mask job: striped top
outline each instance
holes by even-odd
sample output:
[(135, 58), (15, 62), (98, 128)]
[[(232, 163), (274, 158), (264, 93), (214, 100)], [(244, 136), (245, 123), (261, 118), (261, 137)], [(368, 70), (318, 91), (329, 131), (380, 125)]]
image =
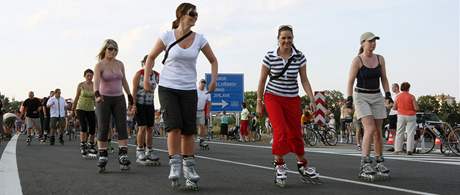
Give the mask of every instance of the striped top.
[[(271, 80), (268, 83), (266, 87), (266, 92), (271, 93), (275, 95), (287, 97), (294, 97), (298, 96), (299, 89), (297, 79), (299, 72), (300, 68), (306, 65), (306, 59), (304, 55), (299, 50), (298, 54), (293, 47), (291, 57), (289, 58), (293, 58), (291, 64), (287, 70), (282, 76), (277, 79)], [(288, 61), (277, 55), (277, 48), (276, 50), (267, 52), (263, 60), (263, 65), (267, 67), (270, 71), (270, 75), (275, 76), (280, 74), (284, 68), (287, 62)]]

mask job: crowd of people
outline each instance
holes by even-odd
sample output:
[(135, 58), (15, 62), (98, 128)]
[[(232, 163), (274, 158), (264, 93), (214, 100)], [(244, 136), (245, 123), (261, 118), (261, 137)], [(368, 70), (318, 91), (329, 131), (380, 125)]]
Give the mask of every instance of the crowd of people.
[[(80, 132), (80, 150), (82, 157), (98, 158), (97, 165), (103, 173), (109, 160), (108, 155), (111, 139), (115, 134), (118, 144), (118, 160), (121, 170), (129, 170), (131, 162), (128, 157), (128, 142), (133, 133), (136, 138), (136, 162), (143, 165), (159, 165), (159, 157), (153, 151), (152, 135), (156, 129), (164, 129), (159, 134), (166, 135), (170, 170), (168, 177), (174, 187), (179, 186), (180, 177), (184, 176), (186, 189), (197, 190), (200, 177), (196, 169), (195, 150), (195, 134), (202, 149), (210, 149), (205, 140), (209, 123), (211, 104), (211, 94), (215, 90), (218, 70), (218, 62), (208, 41), (202, 34), (192, 31), (199, 15), (194, 4), (182, 3), (176, 8), (176, 18), (172, 25), (172, 29), (165, 32), (159, 37), (150, 52), (141, 61), (141, 68), (133, 76), (131, 90), (125, 71), (127, 67), (117, 57), (119, 49), (117, 42), (111, 39), (105, 40), (98, 55), (98, 62), (93, 69), (88, 69), (83, 72), (84, 80), (77, 85), (76, 93), (73, 103), (62, 97), (60, 88), (51, 91), (49, 96), (41, 99), (34, 97), (34, 92), (29, 92), (29, 98), (23, 102), (14, 122), (15, 129), (27, 134), (27, 145), (31, 143), (35, 134), (40, 141), (54, 145), (57, 137), (60, 144), (64, 144), (65, 131), (71, 123), (78, 121)], [(303, 181), (309, 183), (321, 183), (319, 174), (305, 155), (302, 125), (310, 123), (316, 106), (313, 101), (302, 110), (299, 95), (300, 85), (310, 100), (314, 100), (313, 90), (308, 78), (306, 55), (294, 46), (294, 28), (288, 24), (278, 27), (277, 38), (278, 47), (267, 52), (262, 60), (258, 87), (255, 113), (250, 113), (246, 103), (242, 103), (242, 110), (239, 116), (239, 132), (241, 142), (253, 141), (260, 124), (259, 120), (266, 112), (265, 126), (273, 136), (271, 142), (276, 184), (284, 188), (287, 180), (286, 154), (294, 152), (298, 171)], [(347, 99), (341, 102), (340, 131), (350, 139), (354, 128), (356, 132), (357, 147), (362, 152), (358, 177), (367, 180), (374, 180), (376, 176), (388, 177), (390, 170), (384, 165), (382, 133), (383, 120), (387, 117), (388, 107), (391, 111), (389, 115), (390, 129), (396, 131), (395, 153), (401, 153), (404, 131), (410, 139), (414, 132), (415, 112), (418, 108), (414, 96), (409, 93), (410, 84), (406, 82), (401, 84), (401, 91), (393, 84), (394, 102), (390, 92), (384, 57), (374, 53), (376, 42), (381, 38), (367, 31), (360, 38), (360, 51), (352, 62), (347, 83)], [(201, 51), (211, 66), (211, 78), (208, 82), (203, 79), (197, 83), (197, 58)], [(228, 140), (230, 135), (229, 116), (225, 111), (219, 115), (221, 139)], [(153, 70), (155, 61), (162, 52), (165, 52), (161, 74)], [(335, 115), (329, 112), (327, 125), (331, 128), (336, 128)], [(154, 92), (157, 87), (161, 111), (154, 108)], [(411, 144), (414, 140), (408, 139), (408, 154), (412, 154)], [(370, 158), (371, 142), (374, 146), (375, 158)], [(25, 123), (25, 132), (21, 129)], [(383, 97), (380, 84), (383, 89)]]

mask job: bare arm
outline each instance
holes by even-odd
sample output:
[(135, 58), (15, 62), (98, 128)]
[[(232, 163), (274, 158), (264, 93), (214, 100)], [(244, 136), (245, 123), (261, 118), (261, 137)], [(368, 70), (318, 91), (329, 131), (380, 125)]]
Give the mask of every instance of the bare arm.
[(360, 64), (358, 57), (355, 57), (355, 58), (352, 62), (349, 73), (349, 75), (347, 83), (347, 95), (349, 96), (353, 96), (353, 88), (356, 77), (357, 74), (361, 65)]
[(99, 91), (100, 83), (100, 77), (102, 72), (101, 68), (101, 64), (100, 62), (96, 64), (94, 70), (94, 84), (93, 86), (94, 92)]
[(269, 74), (269, 70), (265, 65), (261, 65), (261, 69), (260, 74), (258, 87), (257, 92), (257, 102), (256, 111), (260, 118), (261, 116), (262, 118), (262, 98), (264, 93), (265, 85), (267, 78)]
[(393, 105), (393, 110), (398, 110), (397, 103), (398, 105), (398, 99), (396, 98)]
[[(133, 80), (133, 85), (132, 94), (135, 95), (136, 95), (138, 90), (140, 78), (141, 74), (140, 76), (140, 72), (137, 72), (134, 77)], [(133, 105), (136, 105), (136, 98), (133, 98)]]
[(382, 85), (385, 92), (389, 92), (390, 91), (389, 89), (389, 85), (388, 78), (386, 74), (386, 68), (385, 61), (383, 57), (384, 56), (377, 55), (377, 57), (381, 60), (379, 60), (381, 64), (381, 76), (382, 74), (381, 79)]
[[(163, 42), (159, 39), (158, 39), (149, 54), (147, 59), (145, 63), (144, 70), (144, 78), (149, 78), (149, 75), (151, 75), (155, 60), (161, 52), (165, 50), (166, 48), (166, 47)], [(150, 80), (146, 79), (144, 81), (144, 88), (147, 92), (152, 90), (150, 86), (149, 81)]]
[(130, 95), (131, 93), (129, 87), (129, 85), (127, 81), (125, 71), (124, 64), (122, 62), (118, 62), (120, 63), (123, 76), (122, 84), (125, 91), (127, 95)]
[(72, 106), (72, 111), (75, 111), (76, 107), (76, 106), (78, 103), (81, 91), (81, 82), (79, 85), (78, 83), (76, 95), (74, 99), (74, 104)]
[(201, 50), (210, 63), (211, 65), (211, 81), (209, 85), (208, 86), (208, 92), (212, 92), (215, 90), (216, 86), (217, 77), (218, 69), (218, 63), (217, 59), (214, 54), (208, 42)]

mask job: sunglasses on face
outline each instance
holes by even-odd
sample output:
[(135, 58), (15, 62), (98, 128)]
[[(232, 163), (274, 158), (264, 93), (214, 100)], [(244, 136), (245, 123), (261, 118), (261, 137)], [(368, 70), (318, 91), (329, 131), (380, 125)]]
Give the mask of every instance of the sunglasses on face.
[(117, 48), (112, 47), (108, 47), (107, 50), (112, 51), (117, 51)]
[(198, 15), (199, 14), (195, 11), (191, 11), (187, 14), (192, 17), (197, 17)]

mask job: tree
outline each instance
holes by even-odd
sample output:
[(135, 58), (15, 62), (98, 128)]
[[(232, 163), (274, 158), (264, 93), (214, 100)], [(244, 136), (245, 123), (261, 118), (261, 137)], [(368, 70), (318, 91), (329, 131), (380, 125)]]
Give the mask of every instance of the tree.
[(419, 110), (423, 112), (432, 112), (437, 114), (439, 110), (440, 103), (439, 102), (435, 97), (430, 95), (425, 95), (427, 96), (421, 96), (417, 99), (417, 103), (419, 106)]
[(257, 101), (257, 92), (255, 91), (246, 91), (248, 92), (244, 92), (244, 100), (246, 103), (247, 109), (252, 113), (256, 111)]

